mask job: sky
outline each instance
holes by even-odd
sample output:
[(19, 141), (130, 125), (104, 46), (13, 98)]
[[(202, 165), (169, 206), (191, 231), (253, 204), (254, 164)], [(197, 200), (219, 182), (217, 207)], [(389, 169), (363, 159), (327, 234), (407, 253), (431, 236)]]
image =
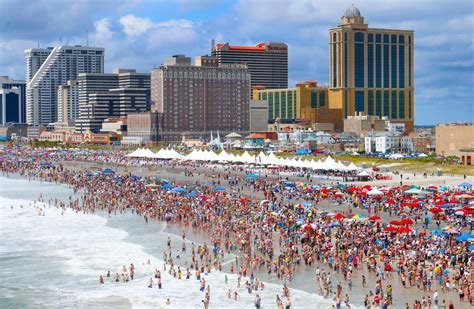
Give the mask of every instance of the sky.
[[(282, 41), (289, 45), (289, 86), (299, 81), (313, 79), (324, 85), (328, 85), (328, 29), (336, 26), (347, 8), (355, 1), (329, 0), (102, 0), (0, 0), (0, 75), (6, 75), (18, 79), (25, 79), (24, 50), (29, 48), (53, 46), (68, 43), (104, 47), (106, 73), (115, 68), (132, 68), (142, 72), (149, 72), (153, 67), (161, 64), (166, 57), (175, 54), (185, 54), (192, 57), (210, 53), (211, 39), (236, 45), (251, 45), (268, 41)], [(415, 125), (424, 125), (457, 121), (474, 121), (474, 2), (470, 0), (359, 0), (354, 2), (370, 27), (415, 30)]]

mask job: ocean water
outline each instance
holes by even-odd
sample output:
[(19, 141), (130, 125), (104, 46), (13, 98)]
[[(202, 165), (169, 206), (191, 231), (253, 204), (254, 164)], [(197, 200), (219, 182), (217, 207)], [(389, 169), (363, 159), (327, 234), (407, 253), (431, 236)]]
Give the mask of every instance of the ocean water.
[[(65, 211), (43, 203), (32, 204), (41, 192), (46, 202), (51, 197), (67, 199), (75, 195), (65, 186), (25, 180), (0, 177), (0, 308), (202, 308), (203, 293), (199, 291), (199, 283), (193, 275), (190, 280), (177, 280), (163, 270), (162, 253), (166, 244), (166, 239), (170, 237), (177, 251), (181, 246), (181, 235), (170, 233), (165, 223), (145, 224), (143, 219), (131, 214), (116, 215), (110, 218), (102, 215), (76, 213), (69, 209)], [(229, 284), (225, 284), (224, 273), (213, 271), (204, 277), (210, 286), (211, 292), (210, 308), (252, 308), (256, 292), (248, 294), (244, 287), (245, 277), (240, 288), (236, 289), (237, 275), (229, 275)], [(331, 308), (333, 302), (314, 294), (291, 288), (293, 308)], [(114, 283), (111, 278), (105, 278), (105, 285), (98, 284), (99, 275), (105, 276), (108, 269), (113, 274), (120, 273), (123, 265), (127, 266), (133, 262), (136, 268), (135, 279), (127, 283)], [(275, 297), (282, 292), (281, 285), (265, 283), (265, 289), (258, 292), (262, 298), (262, 308), (276, 308)], [(156, 267), (162, 274), (163, 289), (147, 288), (147, 283)], [(226, 290), (238, 291), (240, 298), (236, 301), (226, 299)], [(194, 235), (191, 240), (198, 244), (204, 240)], [(171, 305), (164, 304), (169, 297)]]

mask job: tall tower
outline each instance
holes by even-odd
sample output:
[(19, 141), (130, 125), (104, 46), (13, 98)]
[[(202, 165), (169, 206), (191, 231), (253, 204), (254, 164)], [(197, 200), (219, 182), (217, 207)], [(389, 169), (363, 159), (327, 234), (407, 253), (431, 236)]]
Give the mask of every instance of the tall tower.
[(329, 80), (330, 99), (336, 101), (343, 110), (343, 117), (360, 114), (387, 117), (391, 122), (404, 123), (407, 131), (413, 130), (414, 116), (414, 30), (402, 30), (369, 28), (358, 8), (353, 5), (347, 9), (338, 26), (329, 30), (329, 60), (330, 65)]
[(103, 73), (104, 69), (104, 49), (102, 48), (77, 46), (64, 46), (50, 47), (46, 49), (37, 48), (25, 50), (26, 74), (27, 89), (26, 90), (26, 120), (28, 124), (48, 124), (57, 120), (57, 90), (58, 86), (66, 84), (68, 80), (75, 80), (79, 73)]

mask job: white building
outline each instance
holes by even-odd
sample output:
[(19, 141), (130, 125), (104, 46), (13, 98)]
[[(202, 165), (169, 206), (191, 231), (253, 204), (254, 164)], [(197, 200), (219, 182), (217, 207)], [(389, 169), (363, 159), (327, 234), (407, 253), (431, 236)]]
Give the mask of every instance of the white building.
[(373, 153), (375, 152), (380, 153), (408, 153), (413, 151), (413, 144), (411, 138), (407, 136), (403, 136), (394, 134), (389, 132), (382, 132), (384, 133), (372, 134), (366, 137), (365, 138), (365, 153)]
[(302, 143), (309, 138), (310, 139), (317, 142), (319, 144), (335, 144), (336, 140), (332, 136), (331, 134), (320, 131), (316, 132), (296, 130), (298, 131), (291, 132), (285, 133), (287, 132), (279, 132), (278, 137), (279, 141), (288, 142)]
[(28, 124), (48, 124), (56, 121), (58, 113), (57, 102), (57, 87), (66, 84), (68, 80), (76, 80), (78, 73), (103, 73), (104, 69), (104, 49), (102, 48), (77, 46), (62, 46), (32, 49), (25, 50), (26, 74), (26, 120)]

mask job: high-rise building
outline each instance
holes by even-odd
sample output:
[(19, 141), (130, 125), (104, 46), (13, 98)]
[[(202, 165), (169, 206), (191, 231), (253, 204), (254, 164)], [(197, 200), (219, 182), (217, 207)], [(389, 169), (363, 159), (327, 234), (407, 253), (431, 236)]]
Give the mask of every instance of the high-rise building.
[(413, 131), (414, 114), (414, 32), (410, 30), (404, 30), (369, 28), (360, 12), (355, 6), (350, 6), (342, 17), (338, 26), (329, 30), (330, 73), (329, 84), (329, 100), (342, 109), (344, 118), (361, 114), (382, 117), (387, 116), (391, 122), (405, 123), (407, 131)]
[(116, 69), (110, 74), (95, 74), (87, 73), (79, 74), (77, 81), (78, 87), (79, 109), (79, 118), (76, 119), (75, 126), (77, 132), (84, 132), (88, 130), (95, 132), (99, 131), (104, 120), (108, 118), (119, 118), (126, 117), (128, 113), (137, 112), (145, 112), (150, 110), (150, 73), (138, 73), (134, 70), (122, 69)]
[(25, 123), (26, 111), (26, 105), (25, 101), (26, 91), (26, 85), (24, 81), (20, 80), (15, 80), (11, 79), (7, 76), (0, 76), (0, 125), (3, 125), (9, 122), (20, 123)]
[(57, 107), (58, 111), (57, 122), (67, 122), (70, 120), (74, 120), (79, 116), (78, 107), (78, 86), (76, 80), (69, 80), (66, 85), (62, 85), (58, 86), (57, 101)]
[(152, 101), (155, 110), (162, 113), (161, 139), (166, 140), (180, 140), (182, 134), (195, 138), (207, 136), (209, 131), (218, 131), (225, 132), (242, 131), (247, 132), (249, 128), (250, 80), (250, 75), (246, 65), (242, 64), (219, 64), (218, 58), (211, 56), (201, 56), (196, 58), (195, 65), (191, 65), (191, 58), (179, 54), (166, 60), (164, 64), (152, 70)]
[(270, 42), (257, 44), (256, 46), (234, 46), (227, 43), (213, 45), (212, 55), (217, 57), (219, 64), (247, 64), (251, 77), (251, 87), (259, 85), (263, 86), (267, 89), (279, 89), (288, 87), (288, 47), (286, 43)]
[(26, 100), (26, 121), (30, 124), (48, 124), (57, 121), (57, 87), (66, 84), (68, 80), (76, 80), (78, 73), (103, 73), (104, 69), (104, 49), (95, 47), (86, 47), (77, 45), (75, 46), (62, 46), (32, 49), (25, 50), (26, 72), (27, 91)]

